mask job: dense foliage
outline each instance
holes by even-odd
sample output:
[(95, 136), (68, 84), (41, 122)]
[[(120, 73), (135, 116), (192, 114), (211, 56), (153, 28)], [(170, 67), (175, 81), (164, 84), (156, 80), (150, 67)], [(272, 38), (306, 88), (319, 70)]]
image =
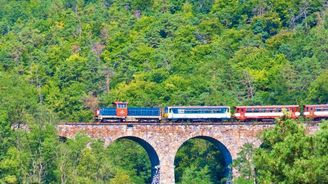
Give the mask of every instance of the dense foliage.
[(328, 163), (327, 151), (328, 141), (328, 121), (321, 124), (320, 130), (313, 135), (307, 135), (305, 129), (304, 125), (298, 123), (290, 120), (285, 121), (279, 121), (275, 128), (264, 132), (261, 138), (263, 142), (260, 148), (255, 149), (252, 145), (249, 144), (244, 146), (243, 150), (239, 154), (239, 156), (235, 163), (237, 169), (238, 169), (242, 177), (236, 179), (236, 183), (288, 183), (292, 184), (307, 183), (328, 183), (328, 168), (326, 167)]
[(56, 1), (46, 0), (16, 1), (0, 0), (0, 69), (4, 74), (13, 73), (20, 75), (29, 83), (33, 85), (37, 93), (39, 102), (58, 114), (62, 120), (75, 121), (90, 121), (93, 114), (89, 111), (99, 105), (108, 106), (113, 100), (126, 100), (132, 105), (144, 106), (222, 104), (226, 105), (247, 104), (286, 104), (323, 103), (327, 102), (328, 55), (327, 50), (328, 18), (325, 0), (297, 1), (265, 0), (230, 1), (213, 0), (199, 1), (188, 0), (174, 1), (149, 0), (145, 1), (133, 0), (114, 1), (106, 0), (64, 0)]
[(194, 138), (184, 143), (178, 151), (176, 155), (175, 162), (175, 179), (176, 183), (187, 184), (202, 184), (211, 183), (215, 184), (220, 183), (225, 183), (224, 163), (224, 159), (218, 148), (212, 143), (206, 140), (199, 138)]
[[(31, 0), (27, 1), (9, 0), (0, 0), (0, 175), (0, 183), (140, 183), (149, 182), (149, 162), (145, 161), (145, 153), (140, 147), (128, 142), (118, 143), (111, 148), (103, 148), (102, 143), (79, 135), (76, 139), (62, 142), (56, 137), (54, 125), (59, 121), (92, 121), (92, 111), (99, 106), (107, 106), (114, 100), (128, 101), (130, 105), (140, 106), (189, 105), (285, 104), (328, 103), (328, 13), (326, 0), (239, 0), (120, 0)], [(218, 154), (208, 144), (196, 141), (187, 145), (179, 154), (178, 178), (181, 183), (188, 183), (192, 177), (197, 176), (194, 181), (201, 182), (213, 181), (218, 177), (212, 175), (221, 169), (217, 165), (205, 164), (193, 154), (188, 157), (182, 157), (189, 153), (213, 151), (209, 154)], [(259, 180), (277, 182), (284, 181), (293, 182), (302, 181), (299, 177), (308, 178), (313, 177), (303, 170), (312, 162), (325, 163), (321, 160), (311, 160), (308, 156), (308, 161), (299, 161), (295, 171), (279, 164), (290, 172), (284, 175), (278, 172), (269, 170), (260, 174)], [(265, 160), (257, 160), (260, 164), (275, 157), (268, 155)], [(304, 171), (304, 176), (292, 177)], [(254, 149), (250, 147), (245, 153), (249, 153)], [(286, 157), (281, 157), (282, 163)], [(88, 142), (89, 148), (84, 147)], [(263, 155), (268, 154), (263, 150)]]

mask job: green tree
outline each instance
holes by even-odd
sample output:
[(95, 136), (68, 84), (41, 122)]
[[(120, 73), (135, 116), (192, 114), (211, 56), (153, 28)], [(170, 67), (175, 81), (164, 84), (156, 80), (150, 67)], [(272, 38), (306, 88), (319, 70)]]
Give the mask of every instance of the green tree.
[(191, 183), (189, 182), (195, 183), (199, 182), (208, 183), (224, 183), (224, 170), (225, 168), (223, 155), (221, 154), (216, 146), (208, 141), (201, 139), (194, 138), (190, 140), (183, 144), (181, 148), (177, 152), (175, 160), (175, 178), (176, 182), (181, 183)]
[(199, 171), (195, 168), (197, 167), (191, 166), (193, 167), (186, 168), (186, 169), (182, 176), (181, 180), (182, 181), (178, 183), (185, 184), (207, 184), (212, 183), (211, 180), (208, 169), (207, 167), (203, 168)]
[(236, 180), (237, 183), (253, 183), (254, 181), (262, 183), (278, 183), (282, 182), (293, 183), (324, 183), (328, 181), (326, 176), (327, 168), (323, 165), (327, 164), (327, 155), (325, 151), (322, 150), (326, 148), (327, 126), (327, 122), (323, 122), (320, 126), (320, 130), (313, 135), (306, 135), (305, 126), (292, 120), (279, 120), (274, 128), (270, 130), (266, 130), (262, 135), (261, 138), (263, 142), (260, 148), (254, 150), (250, 145), (246, 145), (240, 153), (236, 163), (237, 167), (241, 173), (241, 177)]
[(123, 139), (113, 143), (108, 147), (107, 151), (108, 157), (109, 155), (111, 165), (115, 165), (114, 181), (119, 183), (125, 179), (134, 183), (151, 183), (151, 166), (149, 157), (146, 151), (142, 146), (135, 142), (125, 139)]
[(311, 85), (310, 89), (309, 90), (309, 94), (308, 98), (309, 98), (311, 102), (316, 103), (326, 103), (328, 100), (328, 86), (327, 82), (328, 78), (328, 71), (325, 71), (321, 73), (321, 74)]

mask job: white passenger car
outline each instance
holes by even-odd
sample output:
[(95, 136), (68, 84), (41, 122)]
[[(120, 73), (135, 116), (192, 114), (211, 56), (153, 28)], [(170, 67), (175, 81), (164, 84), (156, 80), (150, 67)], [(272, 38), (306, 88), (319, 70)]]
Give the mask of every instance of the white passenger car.
[(221, 121), (226, 120), (231, 118), (230, 106), (167, 106), (169, 107), (165, 107), (164, 111), (165, 115), (164, 115), (168, 120), (173, 121)]

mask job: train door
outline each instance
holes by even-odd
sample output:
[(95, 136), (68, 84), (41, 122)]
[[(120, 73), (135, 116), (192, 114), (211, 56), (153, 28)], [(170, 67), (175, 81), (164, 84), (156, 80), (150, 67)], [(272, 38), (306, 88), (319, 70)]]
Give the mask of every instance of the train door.
[(116, 108), (116, 116), (121, 117), (127, 117), (128, 113), (127, 104), (129, 103), (125, 102), (115, 102)]
[(315, 111), (315, 107), (312, 106), (308, 107), (308, 109), (310, 118), (314, 118), (315, 117), (314, 113)]
[(297, 107), (292, 107), (288, 110), (291, 112), (291, 117), (292, 119), (296, 119), (296, 115)]
[(244, 121), (246, 118), (245, 116), (246, 108), (240, 108), (239, 110), (240, 116), (240, 120)]

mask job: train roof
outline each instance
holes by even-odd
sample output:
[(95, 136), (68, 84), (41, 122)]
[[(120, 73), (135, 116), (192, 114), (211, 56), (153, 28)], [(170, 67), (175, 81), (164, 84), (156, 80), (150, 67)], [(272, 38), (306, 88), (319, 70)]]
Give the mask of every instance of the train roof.
[(315, 105), (314, 104), (310, 105), (303, 105), (306, 107), (327, 107), (328, 105), (328, 104), (319, 104)]
[(167, 106), (165, 107), (172, 108), (230, 108), (230, 106)]
[(277, 108), (292, 107), (299, 107), (299, 105), (266, 105), (262, 106), (258, 105), (259, 106), (235, 106), (235, 108)]

